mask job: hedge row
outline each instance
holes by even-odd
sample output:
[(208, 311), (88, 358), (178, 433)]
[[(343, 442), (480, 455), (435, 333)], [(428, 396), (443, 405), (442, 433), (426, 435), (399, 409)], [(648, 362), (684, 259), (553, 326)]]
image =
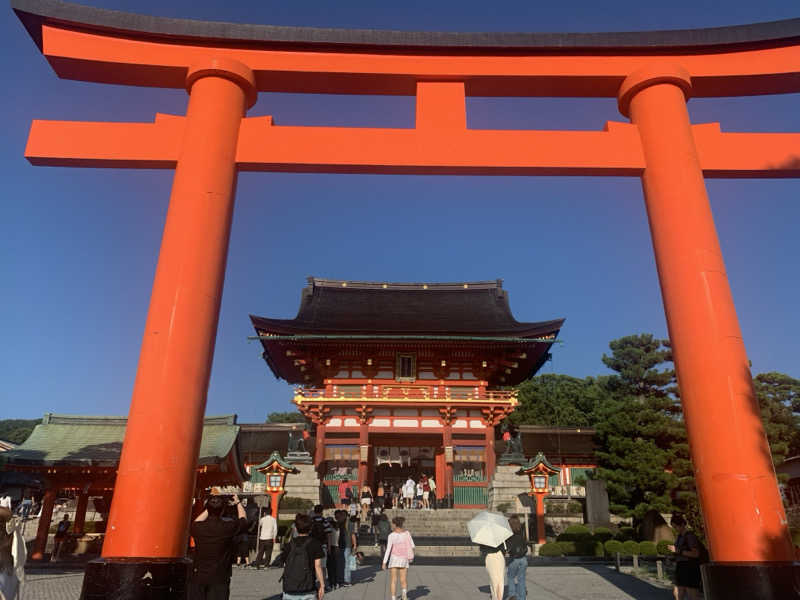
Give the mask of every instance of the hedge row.
[(578, 541), (559, 541), (546, 543), (539, 548), (539, 555), (547, 557), (572, 556), (614, 557), (616, 553), (626, 557), (635, 555), (644, 556), (650, 556), (665, 555), (669, 553), (667, 546), (672, 543), (668, 541), (661, 541), (658, 545), (651, 541), (638, 542), (631, 540), (622, 541), (611, 539), (604, 542), (589, 539)]

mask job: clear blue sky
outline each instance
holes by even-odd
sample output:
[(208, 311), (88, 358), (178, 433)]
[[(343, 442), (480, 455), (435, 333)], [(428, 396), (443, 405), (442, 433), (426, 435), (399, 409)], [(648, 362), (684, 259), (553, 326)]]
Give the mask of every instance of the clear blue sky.
[[(611, 339), (639, 332), (667, 335), (639, 180), (634, 178), (571, 178), (370, 176), (365, 175), (241, 174), (207, 410), (209, 414), (239, 413), (240, 421), (262, 421), (268, 412), (290, 410), (291, 388), (275, 379), (260, 357), (260, 345), (245, 338), (253, 334), (247, 314), (293, 318), (306, 276), (385, 281), (453, 281), (503, 278), (517, 319), (528, 321), (567, 317), (553, 361), (545, 370), (581, 377), (606, 372), (600, 360)], [(151, 121), (155, 112), (184, 114), (186, 92), (59, 81), (7, 6), (0, 21), (3, 44), (2, 145), (2, 218), (0, 222), (0, 279), (3, 288), (0, 316), (0, 418), (33, 418), (47, 411), (90, 414), (127, 414), (173, 172), (32, 167), (22, 158), (31, 119)], [(404, 2), (260, 1), (256, 2), (92, 0), (92, 5), (164, 16), (284, 25), (455, 31), (614, 31), (722, 26), (797, 17), (797, 1), (569, 2), (408, 1)], [(776, 370), (799, 378), (800, 322), (797, 317), (800, 249), (800, 180), (715, 180), (708, 188), (748, 353), (755, 373)], [(271, 114), (284, 125), (413, 126), (413, 98), (306, 96), (262, 93), (250, 116)], [(623, 120), (613, 100), (538, 100), (472, 99), (467, 103), (470, 128), (601, 129), (606, 120)], [(727, 131), (800, 131), (800, 96), (689, 101), (692, 122), (719, 121)]]

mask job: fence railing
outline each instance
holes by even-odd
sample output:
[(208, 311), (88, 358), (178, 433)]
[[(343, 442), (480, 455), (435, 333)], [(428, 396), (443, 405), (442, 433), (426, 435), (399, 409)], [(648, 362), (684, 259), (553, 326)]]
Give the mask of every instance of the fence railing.
[(475, 506), (484, 507), (488, 505), (488, 488), (484, 485), (463, 485), (454, 484), (453, 491), (453, 501), (455, 506)]
[(325, 388), (300, 387), (295, 389), (295, 397), (306, 400), (313, 399), (402, 400), (431, 401), (469, 400), (485, 400), (495, 402), (511, 402), (516, 400), (517, 390), (488, 391), (480, 387), (407, 385), (401, 384), (358, 385), (351, 385), (333, 386), (329, 393)]

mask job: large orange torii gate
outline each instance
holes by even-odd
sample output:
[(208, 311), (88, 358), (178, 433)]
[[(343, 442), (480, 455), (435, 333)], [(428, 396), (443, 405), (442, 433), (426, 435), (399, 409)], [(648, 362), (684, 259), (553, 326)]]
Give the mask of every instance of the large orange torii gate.
[[(186, 88), (190, 95), (186, 116), (157, 115), (153, 123), (33, 122), (25, 156), (35, 165), (176, 169), (147, 321), (103, 557), (86, 570), (84, 598), (140, 598), (159, 585), (170, 589), (162, 597), (183, 597), (188, 519), (223, 282), (237, 172), (241, 170), (350, 173), (586, 175), (638, 176), (642, 182), (696, 477), (713, 560), (704, 570), (707, 598), (800, 598), (800, 565), (793, 563), (793, 552), (704, 183), (704, 177), (800, 177), (800, 133), (727, 133), (716, 124), (691, 125), (686, 107), (687, 98), (800, 92), (800, 19), (707, 30), (598, 34), (423, 33), (276, 27), (166, 19), (89, 8), (52, 0), (12, 0), (12, 6), (59, 77), (106, 83)], [(416, 127), (412, 129), (280, 127), (269, 117), (245, 118), (259, 91), (416, 95)], [(616, 97), (629, 123), (608, 123), (599, 131), (499, 131), (466, 129), (465, 96), (551, 96)]]

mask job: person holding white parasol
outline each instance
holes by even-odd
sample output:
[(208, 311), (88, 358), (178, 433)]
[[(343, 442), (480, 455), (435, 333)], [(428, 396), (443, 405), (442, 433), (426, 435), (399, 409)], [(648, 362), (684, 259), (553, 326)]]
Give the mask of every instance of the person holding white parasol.
[(479, 545), (482, 554), (485, 558), (485, 565), (489, 575), (492, 600), (502, 600), (503, 596), (505, 579), (505, 561), (504, 557), (505, 541), (513, 535), (513, 531), (504, 515), (487, 511), (482, 511), (466, 524), (471, 540)]

